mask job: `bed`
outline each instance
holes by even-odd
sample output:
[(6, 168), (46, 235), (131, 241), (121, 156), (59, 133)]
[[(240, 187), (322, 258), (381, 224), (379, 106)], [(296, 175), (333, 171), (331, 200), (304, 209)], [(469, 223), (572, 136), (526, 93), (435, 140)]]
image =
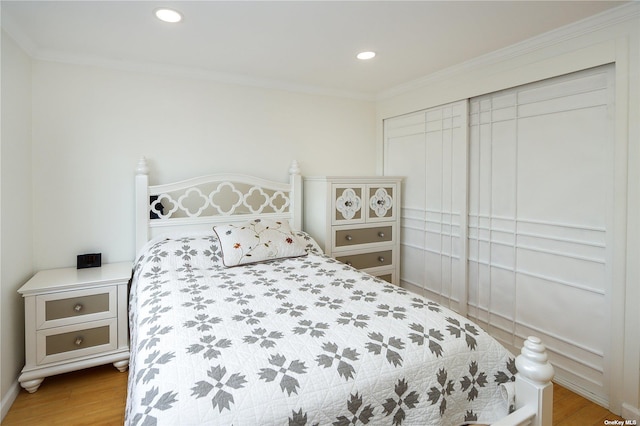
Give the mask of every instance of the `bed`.
[(516, 358), (470, 320), (429, 300), (361, 272), (324, 255), (312, 238), (301, 230), (301, 174), (296, 162), (291, 165), (289, 183), (275, 182), (242, 175), (212, 175), (175, 183), (149, 186), (147, 161), (141, 159), (136, 172), (136, 260), (130, 295), (131, 356), (125, 425), (374, 425), (551, 424), (551, 380), (553, 372), (541, 342), (533, 336), (524, 341), (522, 353)]

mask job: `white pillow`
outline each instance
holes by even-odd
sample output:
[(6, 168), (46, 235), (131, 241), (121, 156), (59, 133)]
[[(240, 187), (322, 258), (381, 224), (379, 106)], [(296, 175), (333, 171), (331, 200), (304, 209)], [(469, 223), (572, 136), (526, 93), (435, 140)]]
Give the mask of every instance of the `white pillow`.
[(234, 224), (213, 226), (213, 230), (217, 234), (223, 256), (223, 264), (228, 267), (277, 259), (302, 256), (307, 254), (305, 247), (294, 234), (286, 221), (276, 221), (265, 219), (258, 219), (242, 224)]

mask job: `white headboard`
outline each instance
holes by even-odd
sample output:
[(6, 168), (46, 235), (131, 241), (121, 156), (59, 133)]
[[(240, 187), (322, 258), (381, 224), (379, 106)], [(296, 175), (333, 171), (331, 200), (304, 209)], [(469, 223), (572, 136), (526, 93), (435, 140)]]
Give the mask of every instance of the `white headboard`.
[(136, 255), (150, 238), (166, 233), (181, 230), (194, 230), (211, 229), (214, 224), (242, 222), (258, 218), (270, 218), (278, 220), (288, 220), (292, 228), (301, 230), (302, 220), (302, 179), (297, 162), (293, 161), (289, 169), (290, 178), (288, 183), (277, 182), (240, 174), (216, 174), (198, 177), (178, 182), (159, 185), (149, 185), (149, 170), (146, 159), (142, 156), (136, 169), (135, 185), (136, 199), (135, 203)]

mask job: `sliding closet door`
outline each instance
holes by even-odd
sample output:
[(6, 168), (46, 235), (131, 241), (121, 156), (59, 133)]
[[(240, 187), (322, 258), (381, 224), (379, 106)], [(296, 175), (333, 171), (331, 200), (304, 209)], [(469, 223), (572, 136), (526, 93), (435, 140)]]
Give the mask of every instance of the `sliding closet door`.
[(384, 174), (404, 176), (401, 215), (401, 286), (419, 292), (442, 304), (464, 313), (466, 306), (466, 240), (463, 235), (466, 228), (467, 156), (468, 102), (464, 101), (390, 119), (384, 121)]
[(606, 404), (608, 400), (605, 361), (609, 342), (610, 311), (608, 300), (612, 285), (611, 250), (614, 184), (614, 162), (612, 122), (613, 110), (613, 66), (606, 66), (470, 99), (469, 202), (468, 315), (509, 346), (519, 346), (523, 338), (531, 334), (541, 336), (551, 351), (560, 380), (567, 380)]

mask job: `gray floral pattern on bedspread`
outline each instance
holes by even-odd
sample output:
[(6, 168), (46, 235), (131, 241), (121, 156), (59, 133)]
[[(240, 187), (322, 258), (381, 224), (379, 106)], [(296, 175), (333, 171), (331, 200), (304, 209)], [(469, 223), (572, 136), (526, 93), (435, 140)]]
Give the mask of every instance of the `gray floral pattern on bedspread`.
[(231, 268), (223, 267), (218, 242), (214, 234), (162, 240), (148, 246), (136, 264), (130, 299), (131, 357), (125, 425), (133, 425), (456, 425), (468, 422), (491, 422), (506, 415), (509, 407), (501, 395), (500, 384), (514, 380), (515, 368), (514, 357), (475, 324), (438, 304), (360, 272), (312, 250), (307, 256)]

